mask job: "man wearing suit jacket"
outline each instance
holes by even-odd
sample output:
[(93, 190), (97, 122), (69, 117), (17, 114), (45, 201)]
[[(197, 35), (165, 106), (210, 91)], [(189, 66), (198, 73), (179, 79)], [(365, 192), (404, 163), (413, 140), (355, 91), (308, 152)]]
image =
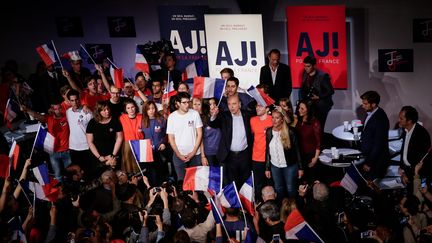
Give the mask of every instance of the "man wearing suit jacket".
[(367, 119), (363, 122), (364, 126), (361, 136), (361, 150), (365, 158), (365, 161), (362, 168), (363, 171), (367, 180), (372, 180), (384, 177), (386, 170), (389, 165), (389, 155), (388, 140), (389, 122), (388, 118), (384, 110), (378, 106), (380, 101), (380, 95), (375, 91), (368, 91), (361, 95), (363, 109), (367, 112)]
[[(430, 136), (427, 130), (421, 125), (417, 123), (418, 119), (418, 112), (414, 107), (410, 106), (403, 106), (399, 114), (399, 126), (404, 129), (404, 133), (402, 134), (403, 140), (401, 150), (401, 156), (400, 166), (404, 173), (402, 174), (407, 182), (411, 183), (413, 182), (414, 170), (415, 166), (421, 161), (428, 151), (431, 146)], [(420, 172), (421, 175), (427, 175), (424, 173), (426, 169), (431, 167), (425, 163), (422, 170)], [(412, 189), (411, 187), (408, 188)]]
[(280, 51), (277, 49), (272, 49), (268, 55), (269, 64), (262, 67), (260, 73), (260, 84), (264, 84), (268, 86), (270, 90), (269, 94), (271, 98), (273, 98), (277, 102), (282, 98), (289, 98), (291, 94), (292, 90), (292, 84), (290, 68), (286, 65), (280, 62)]
[(212, 127), (216, 127), (221, 129), (222, 136), (219, 145), (217, 157), (218, 159), (224, 167), (224, 184), (235, 182), (239, 189), (250, 175), (251, 168), (251, 152), (253, 141), (250, 124), (250, 115), (240, 109), (241, 103), (237, 95), (228, 97), (228, 105), (229, 111), (221, 112), (216, 108), (211, 111), (211, 117), (209, 125)]

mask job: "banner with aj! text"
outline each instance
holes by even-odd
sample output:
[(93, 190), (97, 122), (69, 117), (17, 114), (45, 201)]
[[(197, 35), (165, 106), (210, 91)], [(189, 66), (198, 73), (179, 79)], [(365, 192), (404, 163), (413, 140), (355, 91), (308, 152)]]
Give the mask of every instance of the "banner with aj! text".
[(252, 85), (256, 86), (259, 82), (260, 69), (265, 63), (262, 24), (262, 19), (261, 15), (253, 15), (244, 14), (240, 15), (205, 15), (205, 24), (207, 44), (209, 69), (210, 77), (220, 77), (220, 71), (224, 68), (228, 67), (234, 70), (235, 75), (240, 81), (240, 88), (247, 89)]
[(287, 33), (289, 60), (292, 74), (293, 88), (298, 88), (301, 86), (302, 76), (304, 70), (302, 60), (307, 56), (315, 56), (317, 59), (317, 68), (330, 74), (331, 80), (334, 88), (339, 89), (347, 89), (347, 70), (346, 47), (346, 34), (345, 11), (345, 6), (338, 5), (336, 6), (290, 6), (286, 8), (287, 22)]
[(161, 37), (171, 41), (177, 60), (176, 68), (181, 71), (183, 71), (187, 65), (198, 59), (203, 58), (204, 64), (204, 74), (206, 74), (207, 60), (207, 52), (205, 36), (204, 15), (208, 11), (208, 6), (159, 6), (158, 10), (159, 12), (159, 22)]

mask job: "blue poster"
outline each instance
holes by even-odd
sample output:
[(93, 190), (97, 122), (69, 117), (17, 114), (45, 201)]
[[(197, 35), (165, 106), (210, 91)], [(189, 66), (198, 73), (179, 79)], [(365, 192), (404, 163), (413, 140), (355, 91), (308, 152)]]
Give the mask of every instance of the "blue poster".
[(175, 54), (177, 58), (177, 62), (176, 69), (182, 71), (184, 70), (187, 65), (201, 58), (204, 60), (204, 76), (208, 76), (207, 48), (206, 46), (205, 33), (204, 14), (208, 11), (208, 6), (159, 6), (158, 10), (159, 12), (159, 22), (161, 37), (163, 39), (170, 40), (174, 49)]

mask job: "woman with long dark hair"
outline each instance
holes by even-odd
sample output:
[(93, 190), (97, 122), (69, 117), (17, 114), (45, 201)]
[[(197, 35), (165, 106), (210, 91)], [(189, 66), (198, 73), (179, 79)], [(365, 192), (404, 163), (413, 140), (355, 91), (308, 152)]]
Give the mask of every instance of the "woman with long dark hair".
[(320, 179), (319, 173), (319, 169), (321, 166), (319, 162), (319, 158), (321, 143), (322, 135), (320, 122), (315, 118), (313, 110), (312, 101), (308, 100), (299, 101), (297, 108), (297, 113), (298, 121), (296, 125), (296, 131), (299, 136), (301, 156), (304, 162), (304, 165), (306, 177), (309, 183)]
[[(152, 101), (145, 102), (143, 109), (142, 126), (142, 130), (146, 139), (151, 139), (152, 144), (153, 148), (153, 152), (154, 162), (146, 164), (146, 168), (148, 171), (148, 176), (151, 185), (159, 185), (165, 179), (163, 175), (167, 175), (167, 165), (163, 163), (165, 158), (168, 158), (166, 154), (167, 150), (166, 121), (162, 115), (157, 111), (156, 103)], [(155, 175), (157, 171), (159, 176)]]

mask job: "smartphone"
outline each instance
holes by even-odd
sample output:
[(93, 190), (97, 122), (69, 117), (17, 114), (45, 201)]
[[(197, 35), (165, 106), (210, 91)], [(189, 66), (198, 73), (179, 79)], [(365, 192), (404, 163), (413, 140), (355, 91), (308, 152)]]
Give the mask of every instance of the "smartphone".
[(369, 238), (373, 236), (373, 231), (371, 230), (367, 230), (369, 231), (362, 232), (361, 231), (360, 236), (363, 240), (363, 238)]
[(423, 178), (421, 181), (421, 188), (425, 188), (427, 184), (426, 182), (426, 178)]
[(280, 234), (273, 234), (272, 239), (273, 242), (276, 243), (274, 242), (279, 242), (280, 238)]
[(157, 187), (153, 188), (153, 194), (155, 194), (162, 191), (161, 187)]

